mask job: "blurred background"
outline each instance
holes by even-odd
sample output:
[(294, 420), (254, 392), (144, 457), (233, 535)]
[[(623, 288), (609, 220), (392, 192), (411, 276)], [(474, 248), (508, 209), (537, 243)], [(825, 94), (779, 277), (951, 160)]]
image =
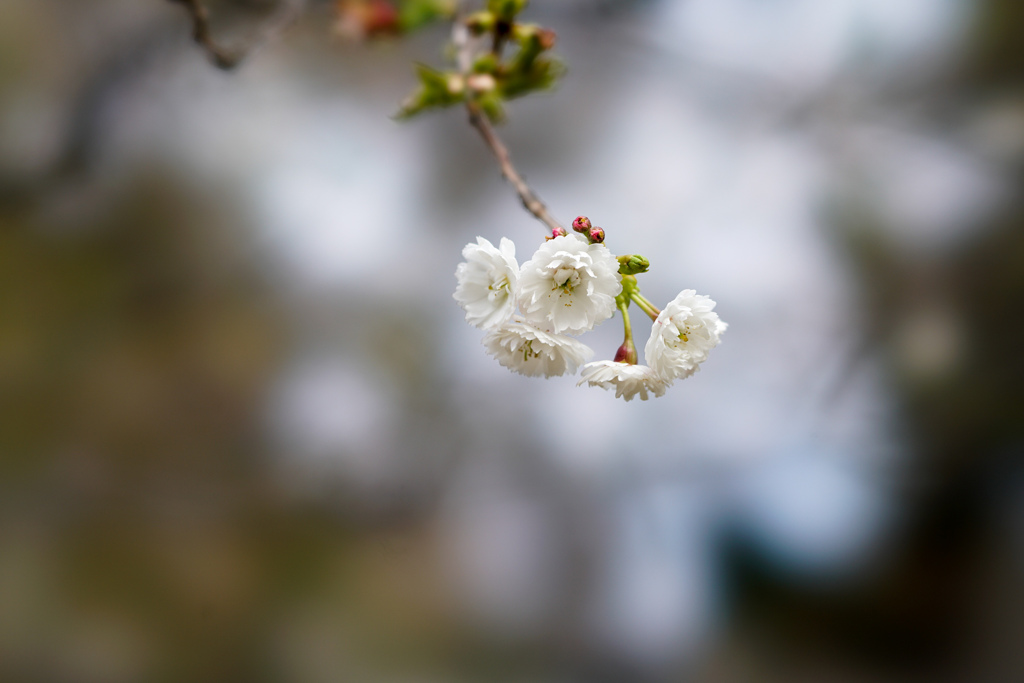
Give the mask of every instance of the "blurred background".
[[(543, 381), (514, 376), (488, 357), (451, 296), (462, 246), (477, 236), (513, 238), (525, 260), (545, 234), (502, 181), (491, 155), (457, 109), (398, 124), (388, 118), (414, 83), (412, 61), (442, 65), (443, 25), (397, 40), (358, 44), (335, 36), (331, 3), (310, 2), (300, 20), (229, 72), (216, 69), (191, 41), (187, 13), (166, 0), (5, 0), (0, 11), (0, 679), (7, 681), (703, 682), (1024, 681), (1024, 5), (1014, 0), (536, 0), (525, 18), (555, 28), (569, 73), (556, 93), (516, 101), (501, 132), (519, 167), (563, 222), (584, 213), (606, 229), (612, 252), (646, 254), (653, 266), (640, 284), (658, 306), (688, 287), (713, 297), (730, 329), (701, 372), (656, 401), (625, 403), (567, 377)], [(250, 43), (280, 11), (275, 0), (224, 0), (210, 4), (216, 38), (231, 46)], [(612, 357), (622, 334), (613, 322), (582, 338), (602, 358)], [(633, 317), (641, 347), (650, 325)]]

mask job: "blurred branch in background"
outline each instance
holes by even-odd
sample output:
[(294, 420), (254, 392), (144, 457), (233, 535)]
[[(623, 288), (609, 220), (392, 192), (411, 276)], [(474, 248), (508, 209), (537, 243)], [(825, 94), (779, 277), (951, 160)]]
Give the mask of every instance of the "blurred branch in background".
[(208, 55), (212, 63), (221, 69), (230, 70), (239, 65), (247, 56), (264, 44), (276, 40), (300, 17), (307, 0), (281, 0), (278, 4), (280, 8), (275, 17), (268, 21), (260, 32), (255, 37), (248, 39), (244, 45), (229, 48), (219, 44), (213, 35), (208, 7), (202, 0), (169, 0), (170, 2), (182, 5), (187, 11), (192, 21), (193, 39)]

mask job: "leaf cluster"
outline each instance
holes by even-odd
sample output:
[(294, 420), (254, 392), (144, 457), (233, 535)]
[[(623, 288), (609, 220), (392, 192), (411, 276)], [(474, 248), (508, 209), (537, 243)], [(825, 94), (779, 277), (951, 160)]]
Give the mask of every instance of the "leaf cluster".
[[(472, 14), (463, 20), (470, 34), (479, 41), (490, 41), (491, 49), (475, 59), (468, 74), (457, 71), (439, 71), (423, 65), (416, 65), (420, 85), (401, 105), (397, 118), (404, 119), (431, 109), (471, 102), (476, 103), (493, 122), (504, 119), (504, 103), (509, 100), (552, 88), (565, 71), (565, 65), (550, 53), (556, 42), (556, 32), (538, 25), (518, 22), (518, 16), (528, 5), (528, 0), (488, 0), (486, 9)], [(505, 56), (505, 46), (512, 47), (511, 55)]]

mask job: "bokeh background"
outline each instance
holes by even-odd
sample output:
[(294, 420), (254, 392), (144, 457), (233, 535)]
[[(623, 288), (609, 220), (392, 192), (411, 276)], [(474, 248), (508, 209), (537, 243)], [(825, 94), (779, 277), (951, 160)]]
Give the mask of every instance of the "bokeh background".
[[(1016, 0), (536, 0), (526, 17), (555, 28), (570, 72), (556, 93), (515, 102), (502, 133), (519, 167), (563, 222), (584, 213), (606, 229), (612, 251), (643, 253), (653, 264), (643, 292), (659, 305), (687, 287), (712, 296), (730, 329), (701, 372), (656, 401), (626, 403), (569, 379), (533, 380), (510, 374), (488, 357), (451, 296), (462, 245), (478, 236), (514, 239), (524, 260), (544, 235), (503, 182), (489, 153), (458, 110), (397, 124), (388, 117), (413, 85), (412, 61), (442, 64), (443, 25), (404, 39), (357, 45), (333, 34), (330, 2), (310, 2), (300, 21), (229, 73), (213, 68), (192, 42), (183, 8), (163, 0), (5, 0), (0, 8), (0, 679), (7, 681), (702, 682), (1024, 681), (1024, 5)], [(211, 2), (218, 39), (242, 45), (275, 16), (275, 0)], [(583, 338), (602, 358), (613, 355), (621, 333), (614, 321)], [(641, 346), (650, 325), (635, 319)]]

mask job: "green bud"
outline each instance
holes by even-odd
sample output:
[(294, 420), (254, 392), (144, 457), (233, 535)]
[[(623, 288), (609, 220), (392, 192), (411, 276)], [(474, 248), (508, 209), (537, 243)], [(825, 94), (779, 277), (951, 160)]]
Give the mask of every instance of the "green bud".
[(512, 31), (512, 38), (518, 43), (520, 48), (509, 69), (513, 71), (529, 71), (537, 57), (544, 52), (553, 48), (556, 40), (556, 35), (554, 31), (540, 27), (534, 24), (516, 24)]
[(512, 28), (510, 36), (514, 41), (520, 44), (525, 44), (529, 42), (535, 42), (541, 50), (549, 50), (554, 47), (557, 37), (555, 31), (540, 26), (536, 24), (529, 24), (517, 23)]
[(466, 26), (472, 34), (478, 36), (492, 31), (497, 21), (495, 14), (489, 11), (481, 11), (469, 15), (466, 19)]
[(625, 276), (632, 276), (636, 274), (647, 272), (649, 268), (649, 261), (645, 258), (639, 255), (632, 254), (620, 256), (617, 259), (619, 263), (619, 273)]

